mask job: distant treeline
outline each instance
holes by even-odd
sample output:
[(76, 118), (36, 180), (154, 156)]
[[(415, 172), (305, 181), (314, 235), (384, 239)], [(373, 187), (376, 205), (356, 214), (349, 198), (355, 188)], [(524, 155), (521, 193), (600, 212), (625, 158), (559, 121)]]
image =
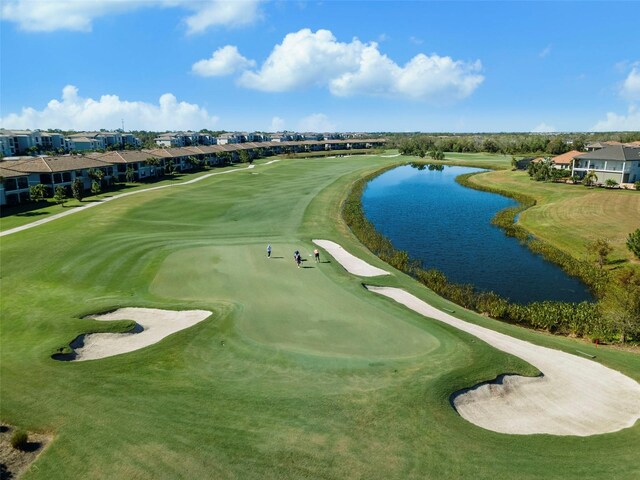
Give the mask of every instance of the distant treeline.
[[(613, 288), (613, 280), (606, 270), (599, 269), (585, 261), (578, 260), (545, 242), (533, 238), (521, 227), (513, 224), (516, 214), (536, 203), (531, 198), (523, 195), (511, 195), (522, 205), (501, 211), (492, 221), (504, 229), (507, 234), (523, 241), (534, 251), (543, 255), (546, 259), (558, 264), (567, 272), (582, 279), (601, 300), (597, 303), (585, 302), (575, 303), (555, 301), (532, 302), (524, 305), (510, 302), (496, 293), (477, 290), (473, 285), (450, 282), (442, 272), (434, 269), (425, 269), (419, 261), (410, 258), (407, 252), (396, 249), (388, 238), (379, 233), (365, 217), (361, 201), (364, 189), (369, 180), (398, 165), (393, 165), (360, 179), (354, 184), (343, 205), (342, 214), (345, 221), (357, 238), (378, 257), (395, 268), (413, 277), (439, 295), (463, 307), (497, 319), (560, 334), (584, 337), (606, 341), (619, 341), (640, 340), (640, 326), (634, 319), (632, 311), (637, 312), (640, 307), (637, 296), (632, 292), (640, 292), (640, 277), (632, 273), (622, 291), (631, 294), (622, 312), (619, 305), (620, 290), (615, 291), (615, 296), (607, 295), (607, 291)], [(458, 181), (470, 187), (467, 175)], [(606, 302), (613, 297), (615, 305)]]
[(398, 148), (401, 154), (418, 156), (422, 158), (435, 151), (463, 153), (483, 152), (516, 155), (558, 155), (573, 150), (582, 151), (587, 143), (601, 141), (611, 141), (630, 142), (640, 140), (640, 132), (625, 132), (627, 133), (601, 134), (473, 134), (449, 135), (404, 134), (388, 135), (389, 141), (388, 146)]

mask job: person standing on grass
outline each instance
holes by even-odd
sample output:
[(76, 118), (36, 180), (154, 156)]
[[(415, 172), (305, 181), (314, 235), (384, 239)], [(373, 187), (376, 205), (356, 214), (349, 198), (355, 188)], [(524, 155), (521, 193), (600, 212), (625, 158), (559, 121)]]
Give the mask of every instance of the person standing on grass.
[(314, 258), (316, 263), (319, 263), (320, 261), (320, 256), (319, 251), (316, 247), (314, 250)]
[(267, 256), (269, 259), (271, 255), (271, 251), (272, 249), (270, 244), (268, 244), (267, 249)]
[(302, 259), (301, 260), (301, 256), (299, 252), (296, 257), (296, 263), (298, 268), (300, 268)]

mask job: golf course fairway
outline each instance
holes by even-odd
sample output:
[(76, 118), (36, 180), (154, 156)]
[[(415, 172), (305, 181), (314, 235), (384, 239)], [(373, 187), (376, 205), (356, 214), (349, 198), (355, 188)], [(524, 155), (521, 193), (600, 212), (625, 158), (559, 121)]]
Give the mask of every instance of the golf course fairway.
[[(340, 206), (354, 180), (402, 159), (377, 155), (340, 158), (286, 159), (271, 164), (259, 160), (254, 168), (228, 167), (233, 173), (210, 177), (194, 183), (132, 195), (7, 236), (1, 239), (0, 421), (31, 431), (50, 434), (53, 440), (22, 477), (26, 479), (100, 478), (186, 478), (261, 479), (265, 478), (436, 479), (632, 478), (640, 472), (640, 424), (612, 433), (591, 436), (513, 435), (484, 430), (460, 417), (451, 404), (451, 394), (505, 374), (538, 375), (538, 369), (448, 325), (432, 321), (362, 287), (365, 280), (349, 273), (321, 249), (320, 264), (313, 261), (314, 239), (330, 239), (373, 266), (389, 271), (390, 275), (365, 279), (367, 284), (400, 288), (459, 318), (529, 342), (575, 354), (577, 349), (596, 356), (596, 361), (640, 381), (640, 355), (539, 333), (476, 315), (446, 301), (376, 258), (357, 242), (340, 218)], [(133, 326), (129, 320), (101, 322), (86, 317), (129, 307), (182, 311), (197, 310), (213, 312), (208, 318), (137, 351), (84, 362), (60, 362), (50, 358), (81, 334), (102, 332), (125, 332)], [(304, 257), (299, 269), (292, 258), (295, 249)], [(272, 245), (271, 259), (266, 256), (267, 243)]]

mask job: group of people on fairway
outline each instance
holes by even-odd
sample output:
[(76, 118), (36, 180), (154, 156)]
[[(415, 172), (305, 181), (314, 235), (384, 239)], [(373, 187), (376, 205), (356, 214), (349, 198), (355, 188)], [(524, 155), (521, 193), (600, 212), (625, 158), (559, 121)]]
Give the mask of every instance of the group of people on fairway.
[[(298, 267), (299, 269), (300, 267), (302, 262), (302, 258), (300, 252), (297, 250), (295, 250), (294, 255), (294, 260)], [(313, 252), (314, 256), (314, 259), (316, 263), (320, 263), (320, 255), (319, 251), (316, 247)], [(267, 257), (270, 258), (272, 252), (272, 248), (270, 244), (268, 244), (267, 247)]]

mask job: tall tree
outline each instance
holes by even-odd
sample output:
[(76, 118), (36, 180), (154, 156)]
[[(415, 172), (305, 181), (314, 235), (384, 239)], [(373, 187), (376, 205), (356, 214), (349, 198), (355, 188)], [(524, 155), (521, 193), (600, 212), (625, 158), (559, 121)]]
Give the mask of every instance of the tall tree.
[(71, 186), (72, 194), (75, 199), (81, 202), (84, 196), (84, 186), (83, 181), (79, 178), (75, 178)]

